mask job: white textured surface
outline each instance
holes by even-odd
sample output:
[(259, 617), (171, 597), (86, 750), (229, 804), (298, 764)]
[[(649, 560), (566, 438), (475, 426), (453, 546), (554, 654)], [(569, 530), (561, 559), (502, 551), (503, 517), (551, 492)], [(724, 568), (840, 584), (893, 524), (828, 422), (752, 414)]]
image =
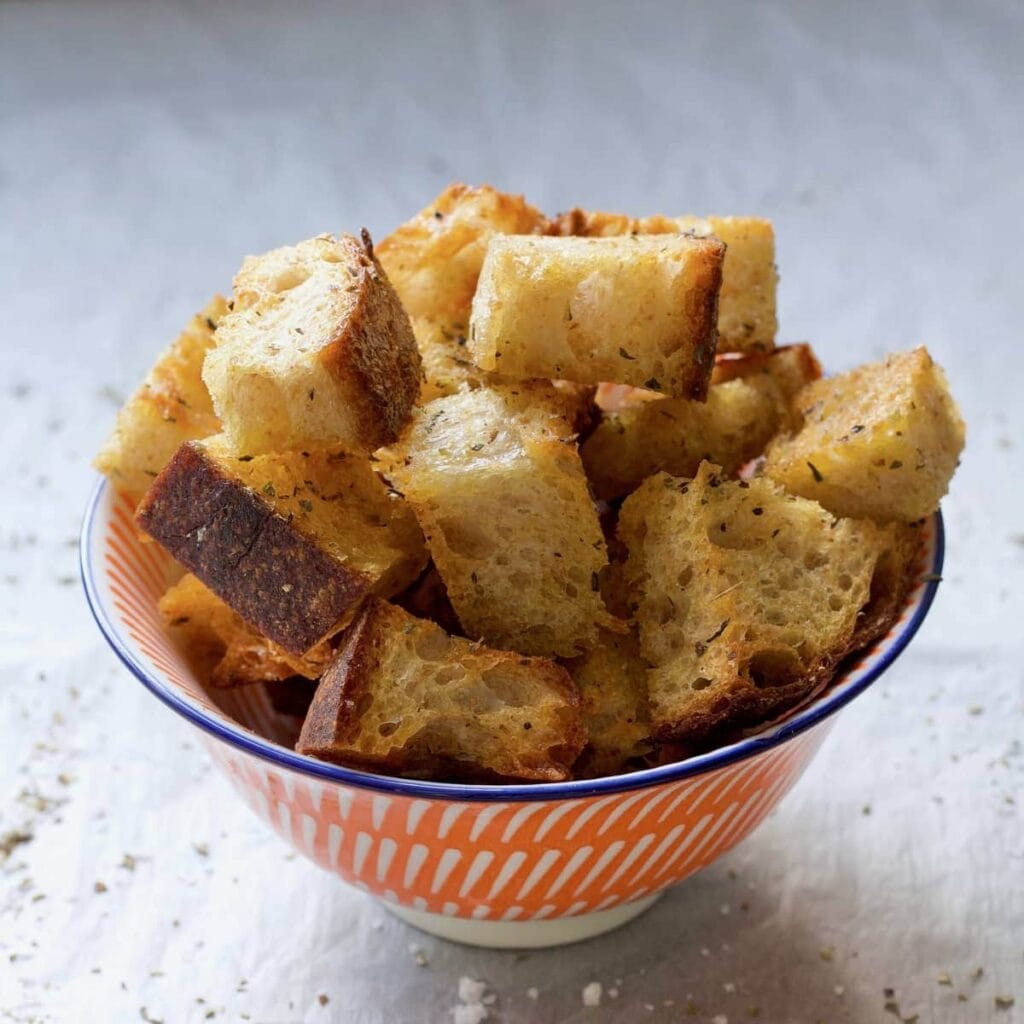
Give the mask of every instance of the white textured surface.
[[(644, 4), (364, 5), (349, 13), (291, 5), (10, 3), (0, 6), (0, 302), (3, 352), (0, 539), (0, 834), (23, 827), (34, 836), (0, 865), (0, 1020), (354, 1022), (451, 1021), (463, 975), (487, 981), (490, 1020), (516, 1022), (686, 1020), (745, 1020), (751, 1005), (770, 1023), (886, 1021), (884, 988), (892, 987), (904, 1017), (949, 1024), (1024, 1020), (1024, 602), (1024, 375), (1021, 339), (1024, 12), (1010, 0), (971, 4), (705, 5), (668, 15)], [(782, 338), (812, 339), (832, 369), (924, 340), (949, 371), (969, 424), (969, 448), (946, 509), (949, 545), (946, 579), (929, 622), (891, 677), (848, 709), (805, 779), (757, 836), (622, 931), (580, 946), (526, 956), (464, 949), (418, 935), (281, 846), (213, 775), (188, 728), (141, 690), (102, 646), (75, 581), (75, 528), (92, 478), (86, 462), (110, 423), (115, 403), (209, 292), (225, 286), (241, 255), (328, 229), (387, 231), (455, 177), (521, 190), (548, 211), (577, 203), (645, 212), (761, 212), (775, 218), (779, 237)], [(595, 980), (605, 989), (600, 1007), (583, 1007), (580, 992)], [(1015, 995), (1016, 1007), (996, 1009), (995, 995)]]

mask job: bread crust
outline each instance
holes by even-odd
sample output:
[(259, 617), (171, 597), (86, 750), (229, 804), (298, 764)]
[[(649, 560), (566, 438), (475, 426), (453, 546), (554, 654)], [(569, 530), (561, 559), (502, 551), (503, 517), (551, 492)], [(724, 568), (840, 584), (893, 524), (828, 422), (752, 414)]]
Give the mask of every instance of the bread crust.
[(365, 439), (367, 448), (375, 448), (395, 441), (420, 392), (421, 359), (409, 318), (375, 254), (371, 237), (364, 227), (361, 246), (352, 236), (342, 236), (338, 241), (339, 247), (351, 253), (353, 266), (357, 269), (358, 296), (351, 313), (334, 340), (319, 353), (320, 362), (338, 382), (354, 386), (349, 399), (357, 417), (359, 435)]
[(138, 526), (165, 547), (178, 560), (260, 632), (293, 654), (302, 654), (335, 632), (369, 591), (372, 581), (364, 574), (344, 567), (277, 513), (258, 494), (229, 475), (193, 441), (182, 445), (146, 494), (135, 513)]

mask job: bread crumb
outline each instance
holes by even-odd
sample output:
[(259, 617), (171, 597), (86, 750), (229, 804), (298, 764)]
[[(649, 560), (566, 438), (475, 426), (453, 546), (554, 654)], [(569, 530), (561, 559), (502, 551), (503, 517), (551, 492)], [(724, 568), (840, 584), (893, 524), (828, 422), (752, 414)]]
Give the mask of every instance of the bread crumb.
[(489, 1018), (488, 1006), (493, 1004), (496, 1000), (496, 996), (486, 993), (487, 986), (486, 982), (464, 976), (459, 979), (458, 990), (458, 997), (462, 1005), (455, 1006), (452, 1011), (455, 1024), (479, 1024)]
[(602, 992), (602, 984), (597, 981), (593, 981), (585, 986), (582, 991), (582, 1001), (584, 1006), (591, 1007), (599, 1006), (601, 1002)]
[(526, 994), (529, 999), (535, 1001), (538, 999), (539, 993), (538, 989), (535, 987), (531, 987), (527, 989)]
[(459, 981), (458, 992), (458, 998), (463, 1002), (469, 1003), (480, 1002), (485, 992), (487, 987), (485, 982), (471, 978), (467, 976), (462, 976)]

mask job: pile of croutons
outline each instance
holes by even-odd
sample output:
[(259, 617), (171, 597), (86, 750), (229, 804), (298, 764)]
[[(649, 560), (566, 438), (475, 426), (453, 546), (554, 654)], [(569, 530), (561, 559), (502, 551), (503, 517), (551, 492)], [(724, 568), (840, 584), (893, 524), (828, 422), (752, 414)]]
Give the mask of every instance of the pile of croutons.
[(776, 348), (776, 276), (773, 226), (755, 218), (630, 217), (578, 210), (549, 219), (518, 196), (457, 184), (374, 248), (369, 236), (322, 236), (243, 261), (230, 299), (215, 298), (165, 353), (121, 413), (96, 465), (135, 502), (138, 528), (163, 546), (184, 570), (160, 601), (168, 629), (207, 687), (315, 685), (297, 747), (303, 754), (368, 770), (440, 779), (549, 781), (616, 774), (685, 757), (776, 718), (820, 690), (844, 662), (892, 628), (917, 577), (922, 521), (939, 506), (964, 444), (964, 427), (941, 370), (922, 347), (826, 380), (809, 345)]

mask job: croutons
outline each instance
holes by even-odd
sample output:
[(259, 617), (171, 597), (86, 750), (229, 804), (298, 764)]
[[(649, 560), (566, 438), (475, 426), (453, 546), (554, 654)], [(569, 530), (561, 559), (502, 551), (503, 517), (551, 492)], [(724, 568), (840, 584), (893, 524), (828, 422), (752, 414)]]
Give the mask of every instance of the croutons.
[(137, 502), (180, 445), (185, 441), (207, 437), (220, 431), (220, 424), (201, 376), (203, 361), (213, 342), (219, 320), (228, 312), (228, 302), (217, 295), (202, 312), (193, 317), (186, 329), (155, 363), (141, 386), (119, 411), (115, 427), (94, 461), (96, 468), (110, 479), (116, 488)]
[(598, 644), (588, 654), (563, 662), (579, 691), (582, 716), (588, 738), (587, 745), (573, 769), (576, 777), (596, 777), (616, 774), (640, 767), (654, 749), (647, 694), (647, 665), (639, 656), (635, 634), (620, 634), (602, 630)]
[(207, 356), (202, 374), (233, 448), (240, 455), (341, 446), (350, 452), (368, 452), (395, 439), (419, 392), (420, 360), (409, 319), (373, 253), (368, 234), (361, 243), (351, 236), (323, 236), (246, 260), (236, 279), (237, 309), (220, 321), (215, 347)]
[(554, 782), (569, 777), (569, 768), (584, 745), (586, 735), (580, 717), (578, 696), (566, 671), (549, 660), (484, 648), (467, 640), (448, 636), (440, 627), (379, 600), (371, 600), (343, 637), (339, 654), (320, 682), (297, 745), (298, 751), (324, 760), (400, 773), (423, 773), (473, 778), (497, 777)]
[(661, 474), (650, 478), (622, 505), (618, 532), (630, 550), (625, 572), (636, 606), (642, 655), (654, 666), (647, 679), (651, 714), (658, 737), (686, 740), (764, 720), (812, 693), (854, 644), (863, 645), (890, 625), (902, 602), (914, 547), (911, 527), (880, 527), (865, 520), (837, 519), (815, 502), (787, 494), (770, 480), (726, 481), (719, 467), (704, 462), (692, 481)]
[(722, 365), (724, 381), (712, 385), (705, 403), (669, 398), (634, 400), (615, 412), (608, 413), (582, 447), (581, 456), (597, 497), (608, 500), (630, 492), (646, 477), (662, 469), (676, 476), (692, 476), (703, 459), (714, 461), (729, 475), (762, 452), (779, 430), (789, 425), (791, 396), (802, 386), (820, 374), (820, 368), (806, 345), (777, 350), (768, 356), (748, 357), (716, 365), (716, 377)]
[(558, 378), (593, 384), (610, 381), (640, 386), (680, 397), (704, 399), (715, 354), (715, 322), (724, 246), (716, 239), (681, 235), (633, 236), (606, 239), (496, 236), (491, 239), (473, 303), (468, 348), (477, 366), (510, 378)]
[(715, 236), (726, 245), (718, 310), (718, 352), (752, 352), (769, 350), (773, 347), (777, 326), (776, 312), (777, 270), (775, 264), (775, 245), (774, 230), (770, 221), (748, 217), (662, 217), (631, 218), (623, 215), (575, 210), (556, 218), (555, 229), (559, 234), (604, 237), (632, 234), (658, 234), (689, 231), (701, 237)]
[(295, 675), (315, 680), (322, 675), (333, 655), (331, 644), (324, 642), (316, 645), (303, 656), (295, 656), (260, 634), (192, 574), (187, 574), (164, 594), (159, 603), (159, 609), (171, 635), (201, 679), (215, 687), (226, 687), (289, 679)]
[(811, 384), (797, 394), (794, 403), (803, 424), (791, 438), (780, 438), (769, 450), (764, 472), (792, 493), (812, 498), (837, 515), (865, 517), (881, 522), (920, 520), (934, 511), (945, 494), (964, 445), (965, 427), (943, 372), (923, 347)]
[(606, 562), (605, 544), (561, 396), (549, 383), (495, 389), (484, 388), (439, 399), (419, 409), (399, 443), (381, 460), (382, 471), (412, 505), (465, 633), (492, 645), (531, 654), (573, 656), (596, 643), (598, 625), (609, 621), (598, 591), (600, 573)]
[(261, 633), (293, 654), (302, 654), (337, 631), (369, 592), (390, 596), (413, 581), (427, 562), (422, 537), (410, 509), (396, 496), (390, 495), (365, 458), (333, 450), (261, 456), (235, 456), (222, 435), (204, 442), (190, 442), (182, 446), (148, 491), (136, 514), (136, 523)]
[(408, 313), (414, 320), (426, 318), (450, 331), (466, 333), (472, 300), (489, 241), (496, 234), (518, 235), (544, 232), (547, 227), (546, 218), (519, 195), (506, 194), (485, 185), (475, 188), (457, 182), (450, 186), (430, 204), (377, 245), (377, 255)]

